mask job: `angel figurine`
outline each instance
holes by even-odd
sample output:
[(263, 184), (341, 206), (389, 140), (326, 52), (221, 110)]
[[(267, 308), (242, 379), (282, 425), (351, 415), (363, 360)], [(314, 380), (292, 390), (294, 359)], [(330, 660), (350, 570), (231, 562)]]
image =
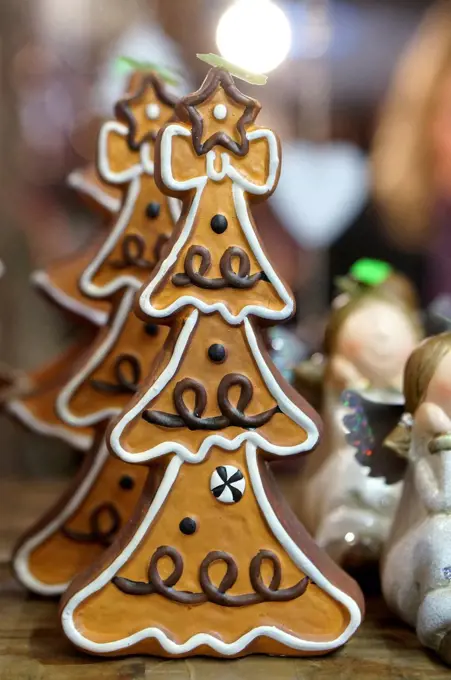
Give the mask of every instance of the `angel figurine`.
[(415, 293), (409, 281), (384, 262), (372, 260), (360, 260), (354, 264), (347, 276), (338, 281), (342, 293), (335, 299), (326, 330), (322, 388), (322, 413), (326, 429), (325, 442), (316, 460), (307, 461), (302, 480), (302, 505), (299, 510), (303, 520), (320, 545), (338, 561), (349, 566), (378, 559), (401, 494), (405, 463), (395, 452), (384, 444), (384, 440), (398, 421), (403, 411), (402, 379), (405, 363), (423, 335)]
[(383, 592), (388, 604), (402, 619), (415, 628), (420, 641), (426, 646), (436, 650), (447, 664), (451, 664), (451, 407), (451, 333), (447, 332), (427, 339), (415, 350), (407, 363), (404, 378), (405, 412), (399, 425), (387, 439), (387, 444), (409, 459), (402, 496), (384, 553), (381, 570)]

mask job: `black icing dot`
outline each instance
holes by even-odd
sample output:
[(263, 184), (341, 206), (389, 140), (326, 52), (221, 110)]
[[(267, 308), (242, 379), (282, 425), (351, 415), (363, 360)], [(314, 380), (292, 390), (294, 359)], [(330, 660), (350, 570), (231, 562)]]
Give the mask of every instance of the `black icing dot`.
[(146, 334), (150, 336), (154, 336), (158, 335), (159, 331), (159, 328), (157, 324), (150, 322), (152, 323), (149, 323), (145, 324), (145, 330)]
[(194, 534), (197, 528), (197, 525), (195, 520), (189, 517), (184, 517), (186, 518), (182, 519), (179, 525), (179, 528), (182, 533), (186, 535), (190, 535)]
[(147, 205), (146, 210), (146, 216), (151, 219), (154, 219), (158, 217), (160, 213), (160, 204), (156, 202), (151, 202)]
[(124, 490), (130, 490), (134, 488), (135, 482), (133, 478), (132, 477), (128, 475), (123, 475), (125, 476), (122, 476), (119, 482), (119, 486)]
[(225, 347), (221, 344), (216, 343), (211, 345), (208, 349), (208, 356), (210, 360), (216, 363), (222, 363), (226, 358), (226, 351)]
[(228, 226), (228, 222), (225, 216), (220, 214), (216, 214), (211, 220), (210, 224), (213, 231), (218, 234), (222, 234), (226, 230)]

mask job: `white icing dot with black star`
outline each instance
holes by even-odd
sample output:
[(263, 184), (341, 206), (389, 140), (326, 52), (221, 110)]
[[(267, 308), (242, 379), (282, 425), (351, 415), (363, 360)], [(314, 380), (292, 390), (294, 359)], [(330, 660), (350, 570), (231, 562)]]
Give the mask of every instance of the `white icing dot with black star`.
[(223, 503), (231, 504), (240, 501), (244, 493), (246, 484), (243, 474), (238, 468), (230, 465), (226, 465), (217, 467), (210, 477), (210, 488), (212, 493), (217, 500)]

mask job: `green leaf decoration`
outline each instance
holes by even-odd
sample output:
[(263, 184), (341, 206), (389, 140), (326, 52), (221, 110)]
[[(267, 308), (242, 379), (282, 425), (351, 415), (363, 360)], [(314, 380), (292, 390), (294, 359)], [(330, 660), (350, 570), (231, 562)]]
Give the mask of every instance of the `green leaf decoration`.
[(170, 85), (178, 85), (180, 81), (179, 77), (167, 67), (152, 62), (144, 61), (140, 61), (130, 57), (124, 56), (119, 56), (117, 61), (118, 70), (123, 71), (135, 70), (133, 71), (153, 72)]
[(235, 64), (231, 63), (220, 56), (212, 53), (206, 54), (196, 54), (197, 58), (213, 67), (218, 67), (228, 71), (232, 75), (253, 85), (265, 85), (267, 81), (267, 76), (263, 74), (252, 73)]
[(367, 258), (362, 258), (354, 263), (350, 269), (349, 274), (355, 280), (367, 286), (376, 286), (383, 283), (393, 272), (393, 268), (387, 262), (379, 260)]

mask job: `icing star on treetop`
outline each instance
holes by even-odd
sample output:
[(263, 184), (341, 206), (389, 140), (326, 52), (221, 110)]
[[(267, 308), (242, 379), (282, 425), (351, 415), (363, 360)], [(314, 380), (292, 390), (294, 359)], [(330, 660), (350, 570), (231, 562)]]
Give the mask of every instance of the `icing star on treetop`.
[(204, 155), (218, 144), (240, 157), (248, 153), (249, 144), (246, 134), (246, 128), (254, 122), (260, 110), (260, 105), (257, 101), (241, 92), (236, 86), (231, 75), (223, 69), (215, 68), (210, 71), (201, 88), (192, 95), (183, 99), (176, 108), (176, 113), (181, 120), (191, 124), (192, 130), (193, 145), (198, 155)]
[(128, 127), (129, 131), (127, 137), (128, 144), (132, 150), (137, 151), (146, 141), (155, 141), (158, 132), (162, 124), (162, 121), (166, 121), (172, 113), (176, 101), (176, 97), (168, 93), (159, 77), (152, 73), (135, 73), (130, 84), (130, 95), (117, 103), (115, 109), (116, 117)]

